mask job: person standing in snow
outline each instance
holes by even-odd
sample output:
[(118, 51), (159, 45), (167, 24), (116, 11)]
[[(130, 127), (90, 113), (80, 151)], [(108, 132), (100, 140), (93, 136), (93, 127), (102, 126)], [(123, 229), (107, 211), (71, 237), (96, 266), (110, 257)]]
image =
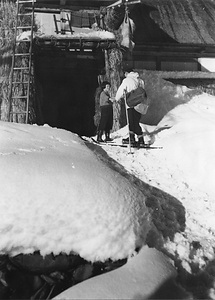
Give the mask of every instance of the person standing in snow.
[[(139, 78), (139, 73), (135, 72), (130, 68), (126, 68), (125, 70), (124, 68), (125, 77), (118, 89), (115, 98), (116, 102), (123, 98), (126, 94), (134, 90), (139, 86), (143, 88), (145, 87), (144, 82), (143, 80)], [(142, 129), (139, 123), (140, 122), (141, 114), (132, 107), (129, 107), (126, 103), (126, 107), (128, 115), (128, 121), (130, 140), (132, 145), (136, 145), (135, 135), (137, 135), (138, 141), (138, 145), (145, 145), (144, 141)], [(123, 143), (129, 143), (129, 138), (125, 139), (123, 139)]]
[[(110, 83), (106, 81), (104, 81), (101, 85), (102, 91), (100, 95), (100, 102), (101, 116), (100, 121), (98, 127), (98, 131), (97, 140), (98, 142), (102, 142), (106, 141), (107, 142), (112, 140), (110, 137), (110, 130), (112, 129), (113, 123), (113, 101), (114, 99), (110, 97)], [(103, 132), (105, 132), (105, 140), (102, 139)]]

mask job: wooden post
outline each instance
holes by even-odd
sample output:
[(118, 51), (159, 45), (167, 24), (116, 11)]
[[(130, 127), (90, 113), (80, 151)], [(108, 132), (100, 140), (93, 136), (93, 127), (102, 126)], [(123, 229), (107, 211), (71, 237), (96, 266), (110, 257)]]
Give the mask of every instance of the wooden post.
[[(113, 98), (116, 94), (117, 90), (121, 83), (121, 78), (120, 78), (122, 62), (122, 52), (120, 49), (121, 34), (120, 33), (119, 27), (123, 20), (125, 14), (125, 10), (124, 6), (114, 8), (110, 8), (103, 11), (105, 29), (115, 34), (116, 42), (117, 45), (116, 48), (106, 50), (105, 59), (106, 72), (107, 76), (107, 80), (109, 80), (111, 84), (111, 95)], [(114, 118), (113, 127), (113, 131), (119, 130), (121, 126), (121, 106), (118, 102), (114, 102), (113, 107), (113, 114)]]
[[(116, 48), (114, 49), (106, 50), (105, 53), (105, 65), (107, 78), (110, 82), (111, 86), (111, 97), (115, 97), (118, 88), (120, 84), (120, 79), (121, 65), (122, 55), (120, 50)], [(121, 106), (119, 103), (115, 102), (113, 104), (113, 120), (114, 118), (113, 125), (113, 131), (116, 131), (120, 129), (120, 122)]]
[(129, 143), (128, 148), (129, 146), (128, 150), (129, 148), (129, 153), (133, 153), (131, 151), (131, 139), (129, 126), (129, 122), (128, 111), (126, 105), (126, 91), (124, 91), (123, 94), (124, 101), (125, 103), (126, 117), (128, 129), (128, 135)]

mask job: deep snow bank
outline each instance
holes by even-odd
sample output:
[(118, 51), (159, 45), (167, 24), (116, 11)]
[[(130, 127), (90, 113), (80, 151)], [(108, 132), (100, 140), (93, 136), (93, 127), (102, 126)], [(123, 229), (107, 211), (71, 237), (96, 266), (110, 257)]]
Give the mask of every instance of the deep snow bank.
[(162, 79), (162, 72), (154, 72), (143, 70), (138, 70), (141, 77), (145, 82), (145, 87), (148, 98), (152, 101), (149, 108), (147, 114), (141, 117), (141, 122), (144, 124), (153, 125), (157, 125), (168, 112), (178, 105), (186, 103), (190, 101), (194, 96), (202, 94), (203, 93), (195, 89), (190, 89), (185, 86), (179, 85), (174, 84), (166, 80)]
[[(184, 176), (183, 180), (187, 182), (191, 187), (196, 188), (201, 191), (207, 191), (208, 194), (215, 195), (214, 189), (215, 167), (215, 158), (214, 154), (215, 148), (215, 142), (214, 138), (215, 128), (215, 122), (214, 118), (215, 112), (215, 105), (214, 96), (204, 94), (195, 97), (188, 103), (178, 106), (166, 114), (166, 115), (157, 126), (156, 130), (160, 132), (156, 138), (158, 144), (165, 147), (165, 153), (168, 158), (170, 164), (176, 164), (177, 168), (182, 171)], [(168, 128), (168, 131), (163, 129)]]
[(148, 215), (143, 194), (126, 179), (103, 163), (88, 149), (77, 135), (61, 130), (51, 128), (47, 126), (43, 127), (29, 125), (0, 122), (0, 138), (1, 142), (0, 151), (0, 178), (1, 194), (0, 209), (1, 213), (0, 226), (0, 254), (16, 255), (20, 253), (32, 253), (39, 250), (42, 255), (53, 253), (57, 255), (62, 252), (69, 254), (72, 250), (87, 260), (94, 261), (103, 261), (109, 259), (118, 260), (132, 255), (136, 248), (144, 244), (149, 225)]
[(174, 268), (165, 256), (157, 250), (148, 248), (146, 245), (136, 256), (131, 258), (125, 265), (118, 269), (113, 271), (87, 280), (68, 289), (57, 296), (53, 299), (133, 299), (191, 299), (186, 292), (174, 283), (174, 279), (176, 276), (176, 272)]

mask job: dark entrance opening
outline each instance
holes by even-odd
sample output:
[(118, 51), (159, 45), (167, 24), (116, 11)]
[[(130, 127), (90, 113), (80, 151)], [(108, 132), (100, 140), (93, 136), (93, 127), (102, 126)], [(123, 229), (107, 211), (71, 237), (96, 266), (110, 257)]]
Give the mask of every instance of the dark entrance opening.
[(34, 56), (35, 74), (36, 97), (38, 122), (40, 124), (47, 124), (53, 127), (65, 129), (80, 135), (91, 136), (95, 134), (96, 128), (94, 124), (95, 104), (94, 96), (98, 83), (98, 76), (99, 72), (104, 65), (104, 56), (102, 50), (98, 53), (93, 53), (93, 51), (65, 51), (60, 50), (44, 51), (36, 51)]

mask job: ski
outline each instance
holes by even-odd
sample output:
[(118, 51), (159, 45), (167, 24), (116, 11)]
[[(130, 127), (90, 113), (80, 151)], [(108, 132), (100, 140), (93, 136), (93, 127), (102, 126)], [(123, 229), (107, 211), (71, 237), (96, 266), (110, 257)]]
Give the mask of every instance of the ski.
[(100, 142), (91, 137), (91, 139), (94, 143), (102, 145), (106, 145), (109, 144), (107, 145), (112, 144), (115, 142), (113, 141), (109, 141), (105, 142), (104, 140), (104, 142)]
[[(95, 143), (99, 145), (106, 145), (120, 147), (126, 148), (129, 147), (129, 144), (117, 144), (112, 141), (113, 142), (99, 142), (97, 141), (93, 138), (90, 139)], [(135, 145), (131, 145), (131, 148), (136, 149), (147, 149), (145, 150), (150, 149), (148, 150), (153, 149), (161, 149), (164, 147), (157, 146), (145, 145), (141, 146)]]
[[(141, 149), (147, 149), (145, 150), (150, 149), (148, 150), (153, 149), (161, 149), (164, 147), (156, 146), (147, 145), (139, 146), (131, 145), (132, 150), (133, 149), (138, 149), (136, 150)], [(129, 144), (115, 144), (113, 143), (108, 145), (113, 146), (123, 147), (125, 148), (129, 147)]]

